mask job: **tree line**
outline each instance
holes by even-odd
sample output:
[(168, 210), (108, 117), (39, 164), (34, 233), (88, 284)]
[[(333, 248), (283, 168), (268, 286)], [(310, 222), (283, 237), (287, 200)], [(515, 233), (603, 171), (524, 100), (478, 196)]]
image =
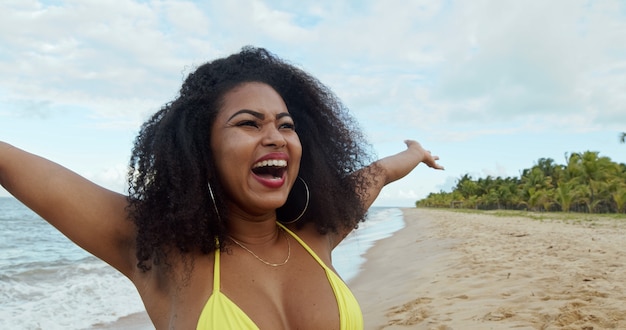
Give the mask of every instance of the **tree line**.
[[(519, 177), (490, 177), (474, 179), (468, 174), (461, 176), (451, 192), (431, 193), (425, 198), (416, 202), (417, 207), (429, 207), (483, 209), (499, 209), (600, 213), (626, 213), (626, 164), (613, 162), (610, 158), (602, 156), (597, 152), (587, 151), (580, 153), (566, 154), (566, 164), (557, 164), (552, 158), (540, 158), (533, 167), (522, 171)], [(619, 138), (623, 143), (626, 134), (622, 133)]]

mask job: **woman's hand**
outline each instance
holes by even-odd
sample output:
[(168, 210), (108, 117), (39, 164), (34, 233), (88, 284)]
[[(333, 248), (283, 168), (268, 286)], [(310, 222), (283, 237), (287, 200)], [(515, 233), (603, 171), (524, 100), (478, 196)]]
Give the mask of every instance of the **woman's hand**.
[(407, 146), (407, 150), (415, 154), (416, 159), (419, 159), (418, 165), (420, 161), (425, 164), (429, 167), (440, 170), (444, 170), (444, 167), (440, 165), (436, 162), (440, 158), (437, 156), (433, 156), (430, 151), (425, 150), (417, 141), (413, 140), (406, 140), (404, 141)]

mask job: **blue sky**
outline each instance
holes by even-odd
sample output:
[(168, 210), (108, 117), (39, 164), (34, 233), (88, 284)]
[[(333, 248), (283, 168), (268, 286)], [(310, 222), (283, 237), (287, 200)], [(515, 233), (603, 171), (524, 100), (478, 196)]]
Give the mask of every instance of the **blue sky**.
[(244, 45), (262, 46), (308, 71), (332, 89), (357, 118), (380, 158), (404, 149), (403, 139), (416, 139), (438, 156), (447, 170), (434, 172), (421, 165), (405, 178), (384, 188), (375, 206), (409, 206), (432, 191), (449, 190), (465, 172), (476, 178), (488, 176), (518, 176), (522, 169), (531, 167), (540, 157), (551, 157), (558, 163), (565, 163), (565, 153), (595, 151), (617, 162), (626, 162), (626, 144), (619, 144), (619, 133), (626, 130), (626, 3), (622, 1), (533, 0), (525, 1), (271, 1), (267, 0), (199, 1), (70, 0), (60, 1), (7, 0), (0, 4), (0, 139), (53, 160), (110, 189), (123, 193), (126, 167), (135, 133), (147, 116), (175, 97), (184, 77), (203, 62), (236, 52)]

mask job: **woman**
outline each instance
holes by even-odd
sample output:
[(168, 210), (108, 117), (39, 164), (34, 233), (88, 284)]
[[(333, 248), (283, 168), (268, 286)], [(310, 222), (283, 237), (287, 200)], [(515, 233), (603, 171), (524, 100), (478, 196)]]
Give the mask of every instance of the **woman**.
[(357, 225), (384, 185), (403, 177), (421, 162), (441, 170), (436, 160), (415, 141), (407, 141), (406, 151), (369, 164), (366, 144), (351, 117), (332, 93), (315, 79), (262, 49), (244, 48), (240, 53), (202, 65), (186, 79), (177, 98), (165, 106), (144, 124), (137, 138), (130, 163), (128, 197), (109, 191), (56, 164), (5, 144), (0, 144), (0, 183), (11, 193), (81, 247), (113, 266), (135, 284), (156, 329), (362, 329), (360, 309), (353, 296), (332, 268), (331, 252)]

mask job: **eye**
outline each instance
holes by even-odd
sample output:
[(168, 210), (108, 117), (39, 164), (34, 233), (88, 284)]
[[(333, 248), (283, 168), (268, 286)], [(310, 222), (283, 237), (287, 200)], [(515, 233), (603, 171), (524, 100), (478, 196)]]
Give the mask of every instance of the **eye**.
[(279, 125), (279, 129), (295, 130), (295, 124), (290, 122), (286, 122)]
[(238, 122), (234, 125), (240, 127), (245, 127), (247, 126), (257, 128), (259, 127), (259, 125), (256, 121), (250, 120), (245, 120)]

